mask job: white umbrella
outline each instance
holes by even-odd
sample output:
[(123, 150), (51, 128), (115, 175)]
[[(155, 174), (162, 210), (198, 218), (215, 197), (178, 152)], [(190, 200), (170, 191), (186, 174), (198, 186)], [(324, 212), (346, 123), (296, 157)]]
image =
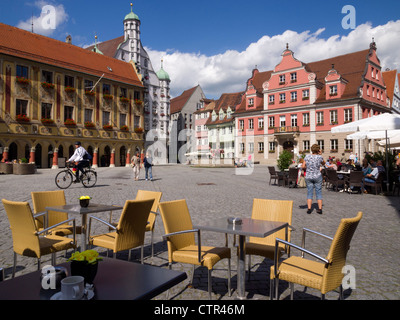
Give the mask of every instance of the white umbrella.
[[(396, 130), (400, 129), (400, 115), (387, 113), (384, 113), (379, 115), (371, 117), (348, 123), (338, 126), (332, 128), (331, 131), (332, 133), (351, 132), (376, 131), (385, 131), (386, 149), (386, 168), (388, 168), (387, 143), (387, 130)], [(387, 177), (387, 187), (389, 187), (389, 173), (386, 169)], [(386, 189), (389, 190), (389, 188)]]
[[(397, 147), (396, 148), (400, 147), (400, 134), (393, 136), (389, 138), (389, 144), (391, 148)], [(380, 144), (378, 145), (384, 146), (386, 145), (386, 141), (384, 140), (377, 142)]]
[(387, 137), (391, 139), (391, 138), (400, 134), (400, 130), (380, 130), (378, 131), (366, 131), (356, 132), (351, 134), (346, 137), (348, 140), (352, 140), (367, 139), (365, 138), (378, 140), (382, 139), (385, 139), (387, 133)]
[(400, 115), (387, 113), (384, 113), (379, 115), (366, 118), (334, 127), (331, 130), (332, 133), (348, 132), (367, 131), (389, 130), (393, 130), (400, 129)]

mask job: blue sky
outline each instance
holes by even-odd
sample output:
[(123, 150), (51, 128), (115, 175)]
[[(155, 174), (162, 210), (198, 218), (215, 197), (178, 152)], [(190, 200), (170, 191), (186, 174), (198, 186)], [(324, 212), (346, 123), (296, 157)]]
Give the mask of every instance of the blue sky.
[[(400, 1), (344, 0), (303, 0), (270, 1), (264, 0), (242, 1), (214, 0), (138, 0), (133, 2), (133, 11), (140, 17), (142, 42), (152, 59), (153, 66), (156, 71), (160, 68), (160, 60), (164, 58), (164, 68), (172, 77), (171, 88), (172, 94), (176, 95), (192, 86), (200, 84), (208, 97), (216, 98), (224, 92), (235, 92), (241, 90), (255, 65), (262, 71), (271, 70), (278, 62), (286, 41), (288, 42), (296, 57), (305, 62), (324, 59), (334, 55), (366, 49), (373, 35), (378, 45), (378, 54), (386, 65), (384, 67), (400, 69), (399, 59), (391, 55), (395, 49), (398, 57), (400, 37), (397, 33), (400, 22)], [(35, 1), (15, 0), (2, 0), (0, 4), (0, 22), (29, 29), (32, 15), (36, 20), (40, 16), (42, 7), (47, 4), (53, 5), (57, 10), (57, 25), (55, 30), (45, 31), (45, 35), (64, 41), (68, 34), (72, 35), (73, 43), (80, 46), (93, 44), (95, 34), (101, 42), (123, 35), (123, 17), (130, 12), (130, 1), (120, 0), (115, 1), (93, 0), (39, 0)], [(355, 29), (343, 29), (342, 20), (348, 13), (341, 13), (345, 5), (352, 5), (355, 9)], [(42, 33), (37, 21), (34, 30), (38, 33)]]

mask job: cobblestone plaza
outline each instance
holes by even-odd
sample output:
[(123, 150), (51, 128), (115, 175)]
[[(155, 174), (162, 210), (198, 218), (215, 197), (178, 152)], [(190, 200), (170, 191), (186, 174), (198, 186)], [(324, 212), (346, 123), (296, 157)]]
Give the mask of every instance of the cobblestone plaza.
[[(353, 238), (347, 258), (348, 265), (353, 266), (355, 271), (355, 287), (343, 291), (346, 300), (396, 300), (400, 298), (400, 276), (398, 270), (400, 259), (398, 252), (399, 246), (397, 236), (400, 229), (400, 197), (368, 194), (349, 194), (323, 189), (324, 206), (322, 215), (317, 214), (315, 208), (311, 215), (306, 213), (306, 190), (302, 188), (290, 188), (269, 184), (269, 174), (266, 166), (260, 165), (250, 168), (200, 168), (181, 165), (166, 165), (153, 167), (154, 181), (145, 181), (143, 169), (139, 181), (133, 181), (132, 169), (123, 167), (111, 168), (99, 168), (97, 185), (91, 189), (86, 189), (80, 184), (74, 184), (65, 191), (67, 203), (76, 203), (81, 195), (90, 195), (95, 203), (123, 205), (126, 199), (134, 199), (138, 189), (159, 191), (163, 193), (161, 201), (186, 199), (194, 225), (218, 217), (234, 216), (250, 217), (253, 198), (294, 200), (292, 226), (296, 229), (292, 234), (292, 241), (300, 246), (303, 227), (333, 236), (342, 218), (353, 217), (361, 210), (364, 214)], [(31, 202), (30, 191), (42, 191), (57, 190), (54, 179), (59, 170), (39, 169), (35, 175), (0, 175), (0, 197), (9, 200)], [(250, 281), (246, 281), (246, 292), (247, 298), (260, 300), (269, 299), (269, 272), (272, 261), (253, 256)], [(233, 245), (233, 237), (229, 236), (229, 242), (232, 252), (232, 297), (227, 295), (227, 262), (222, 261), (217, 264), (213, 272), (213, 300), (236, 299), (237, 264), (236, 257), (236, 249)], [(177, 300), (189, 300), (208, 299), (207, 284), (207, 270), (203, 268), (195, 268), (193, 287), (188, 287), (188, 279), (170, 290), (168, 297)], [(4, 268), (6, 281), (11, 277), (13, 258), (12, 235), (3, 205), (0, 205), (1, 240), (0, 245), (0, 266)], [(162, 237), (164, 229), (160, 216), (156, 221), (155, 236), (155, 254), (151, 259), (150, 234), (146, 234), (145, 263), (166, 268), (168, 261), (167, 246)], [(309, 236), (306, 241), (307, 248), (323, 256), (327, 254), (330, 243), (326, 240), (322, 240)], [(202, 232), (202, 244), (206, 245), (221, 246), (225, 245), (225, 235), (213, 232)], [(19, 257), (16, 276), (37, 270), (36, 259)], [(320, 299), (320, 293), (314, 290), (295, 285), (294, 299)], [(289, 288), (287, 283), (281, 281), (279, 287), (280, 299), (289, 299)], [(172, 269), (186, 271), (190, 280), (192, 270), (192, 266), (176, 263)], [(137, 264), (140, 260), (140, 248), (133, 250), (132, 261)], [(94, 234), (107, 231), (101, 225), (93, 224), (92, 229)], [(331, 292), (326, 295), (326, 299), (338, 299), (338, 292)], [(123, 251), (117, 255), (118, 259), (127, 259), (128, 253)], [(42, 266), (50, 263), (50, 257), (42, 257)], [(65, 261), (64, 253), (59, 253), (57, 263)], [(168, 298), (165, 292), (154, 299), (161, 300)], [(108, 219), (110, 213), (97, 214), (101, 218)], [(114, 219), (118, 219), (118, 211), (113, 213)], [(104, 249), (96, 248), (103, 255)]]

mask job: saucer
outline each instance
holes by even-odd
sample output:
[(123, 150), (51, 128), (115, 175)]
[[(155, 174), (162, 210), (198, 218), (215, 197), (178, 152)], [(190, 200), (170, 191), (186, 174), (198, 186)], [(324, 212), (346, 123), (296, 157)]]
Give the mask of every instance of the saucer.
[[(79, 300), (91, 300), (94, 296), (94, 292), (90, 290), (86, 290), (86, 294)], [(56, 293), (52, 296), (51, 296), (50, 300), (66, 300), (62, 298), (62, 293), (61, 291)]]

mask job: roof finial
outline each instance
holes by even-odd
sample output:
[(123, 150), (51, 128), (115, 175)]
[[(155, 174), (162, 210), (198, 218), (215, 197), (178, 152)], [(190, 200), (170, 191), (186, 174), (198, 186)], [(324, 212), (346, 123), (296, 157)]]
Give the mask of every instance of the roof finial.
[(131, 8), (131, 12), (133, 12), (133, 3), (130, 3)]
[(289, 49), (289, 45), (290, 44), (286, 43), (286, 47), (287, 51)]
[(370, 45), (370, 49), (376, 50), (376, 44), (374, 38), (375, 37), (372, 37), (372, 41)]

